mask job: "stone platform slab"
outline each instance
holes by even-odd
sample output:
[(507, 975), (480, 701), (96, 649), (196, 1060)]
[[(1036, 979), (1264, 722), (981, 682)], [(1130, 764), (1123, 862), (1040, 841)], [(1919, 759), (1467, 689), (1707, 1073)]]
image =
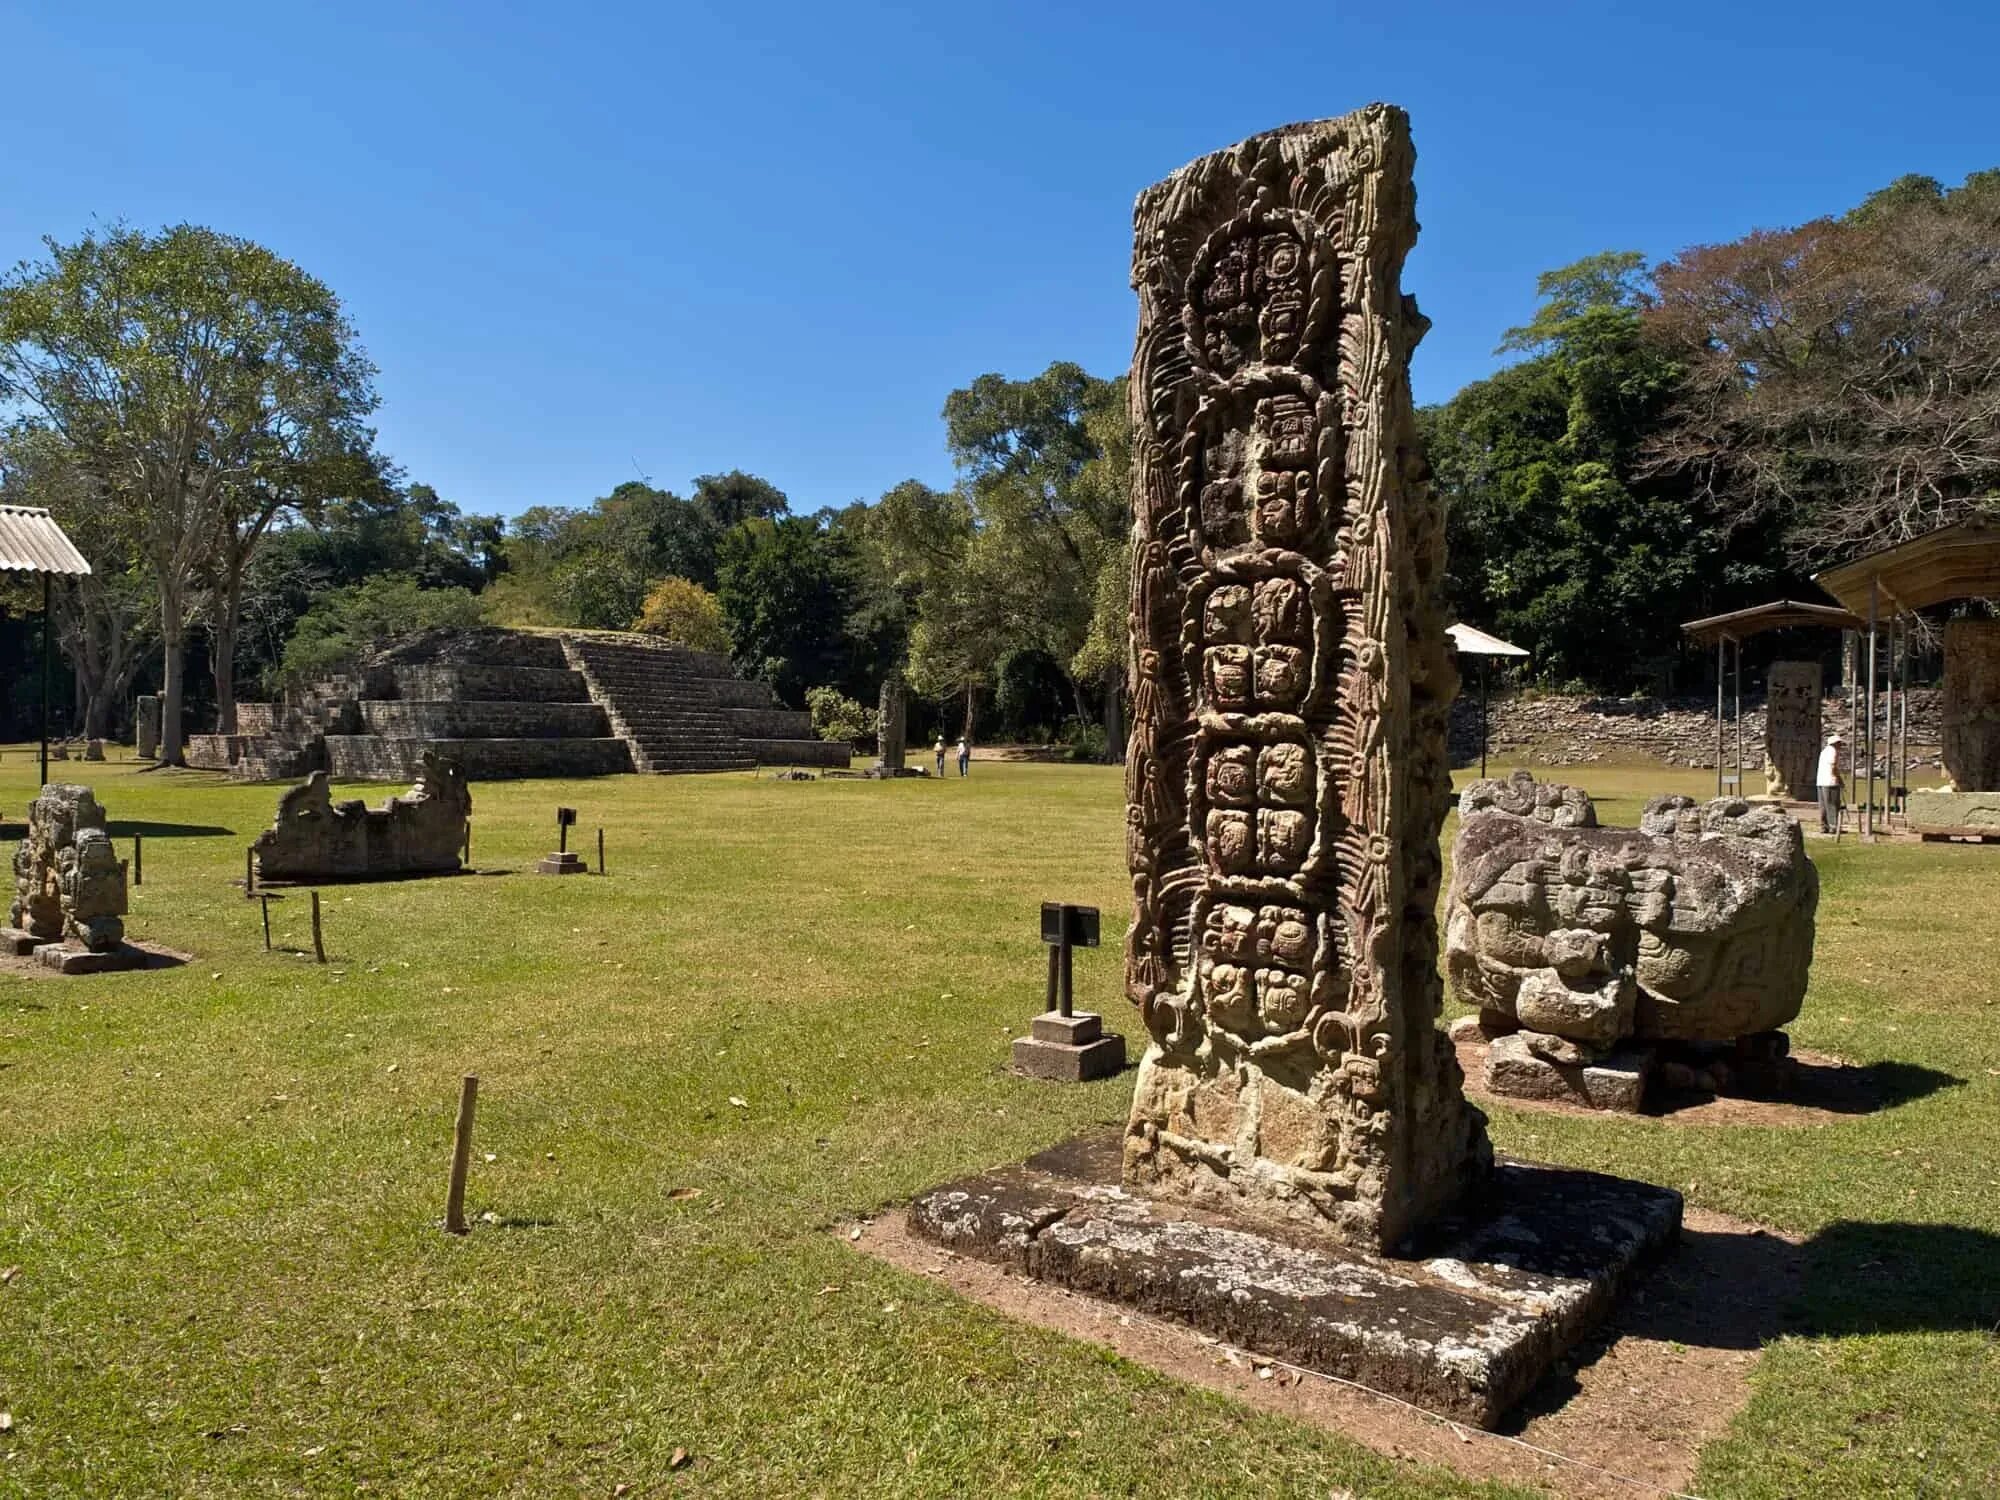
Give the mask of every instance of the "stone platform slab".
[(1034, 1278), (1175, 1320), (1261, 1354), (1370, 1386), (1450, 1417), (1490, 1428), (1607, 1312), (1636, 1268), (1679, 1236), (1682, 1202), (1677, 1192), (1591, 1173), (1503, 1160), (1490, 1193), (1461, 1212), (1433, 1222), (1396, 1257), (1381, 1257), (1331, 1244), (1285, 1242), (1129, 1193), (1117, 1185), (1119, 1136), (1109, 1133), (1081, 1139), (1012, 1167), (951, 1183), (920, 1196), (907, 1211), (911, 1231), (956, 1252), (998, 1263)]
[(147, 951), (123, 942), (110, 949), (95, 950), (58, 943), (45, 943), (34, 949), (34, 958), (42, 965), (64, 975), (72, 975), (127, 971), (151, 966)]

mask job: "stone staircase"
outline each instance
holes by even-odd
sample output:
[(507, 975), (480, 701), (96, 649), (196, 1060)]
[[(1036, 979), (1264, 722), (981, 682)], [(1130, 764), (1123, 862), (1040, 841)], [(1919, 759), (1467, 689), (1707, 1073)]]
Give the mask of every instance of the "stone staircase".
[(755, 765), (846, 766), (849, 753), (845, 745), (822, 742), (813, 735), (808, 714), (781, 708), (765, 685), (740, 680), (724, 659), (630, 634), (566, 632), (561, 637), (565, 658), (587, 683), (592, 699), (606, 711), (614, 730), (629, 742), (635, 766), (645, 772), (676, 773), (751, 769)]
[(849, 748), (814, 738), (808, 715), (780, 707), (766, 685), (738, 680), (726, 660), (630, 633), (530, 631), (484, 627), (423, 633), (386, 645), (354, 673), (320, 682), (282, 704), (239, 704), (239, 734), (190, 737), (189, 763), (247, 780), (290, 779), (323, 769), (335, 780), (414, 781), (426, 750), (455, 759), (469, 780), (745, 770), (757, 765), (845, 767)]

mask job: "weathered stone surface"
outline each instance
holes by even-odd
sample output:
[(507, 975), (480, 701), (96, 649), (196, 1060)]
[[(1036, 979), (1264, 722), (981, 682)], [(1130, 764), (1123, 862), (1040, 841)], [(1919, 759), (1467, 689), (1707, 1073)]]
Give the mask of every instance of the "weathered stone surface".
[(59, 783), (45, 786), (30, 805), (27, 836), (18, 847), (14, 858), (15, 895), (10, 914), (13, 926), (43, 943), (61, 942), (97, 952), (116, 949), (123, 937), (127, 898), (125, 870), (106, 831), (104, 812), (88, 786)]
[(1364, 1245), (1385, 1244), (1483, 1178), (1491, 1153), (1438, 1018), (1434, 915), (1440, 869), (1436, 836), (1450, 797), (1443, 731), (1455, 684), (1440, 609), (1444, 518), (1422, 475), (1406, 376), (1411, 351), (1427, 325), (1397, 283), (1415, 232), (1408, 123), (1401, 110), (1375, 105), (1349, 116), (1276, 130), (1195, 162), (1139, 196), (1132, 277), (1142, 309), (1130, 387), (1134, 423), (1133, 724), (1127, 759), (1128, 849), (1136, 912), (1127, 940), (1127, 988), (1150, 1033), (1126, 1137), (1125, 1180), (1133, 1189)]
[(1978, 792), (1959, 792), (1913, 789), (1909, 798), (1910, 825), (1918, 833), (1934, 837), (1952, 835), (1990, 837), (2000, 836), (2000, 791)]
[(567, 875), (588, 873), (588, 867), (580, 856), (574, 851), (565, 851), (550, 852), (536, 863), (536, 872), (545, 875)]
[(1028, 1275), (1182, 1322), (1253, 1351), (1372, 1386), (1465, 1421), (1493, 1426), (1602, 1313), (1631, 1269), (1677, 1236), (1681, 1207), (1678, 1194), (1589, 1174), (1505, 1162), (1494, 1175), (1492, 1196), (1465, 1200), (1466, 1213), (1436, 1220), (1394, 1258), (1316, 1238), (1311, 1244), (1266, 1237), (1132, 1195), (1090, 1170), (1097, 1154), (1079, 1149), (948, 1185), (921, 1196), (908, 1211), (913, 1231), (956, 1251), (1009, 1266)]
[(1049, 1011), (1037, 1015), (1031, 1023), (1031, 1034), (1035, 1040), (1073, 1045), (1080, 1045), (1096, 1040), (1104, 1034), (1101, 1015), (1090, 1012), (1077, 1012), (1066, 1016), (1057, 1011)]
[(2000, 619), (1956, 619), (1945, 624), (1943, 648), (1943, 766), (1953, 789), (1962, 792), (2000, 792)]
[(881, 682), (878, 704), (878, 767), (888, 772), (899, 773), (905, 769), (906, 743), (906, 690), (901, 672), (893, 669)]
[(1462, 1000), (1515, 1017), (1523, 1024), (1600, 1047), (1627, 1034), (1645, 1040), (1725, 1040), (1778, 1028), (1795, 1017), (1805, 996), (1819, 884), (1797, 825), (1778, 806), (1722, 798), (1701, 805), (1686, 797), (1659, 797), (1646, 804), (1640, 829), (1561, 827), (1489, 807), (1463, 820), (1453, 849), (1453, 880), (1447, 908), (1447, 958), (1454, 990)]
[(457, 763), (426, 753), (419, 779), (407, 794), (391, 797), (381, 809), (369, 809), (360, 799), (333, 803), (325, 771), (316, 773), (281, 797), (275, 822), (253, 842), (260, 874), (266, 879), (303, 880), (449, 872), (459, 870), (472, 797)]
[(138, 758), (153, 759), (157, 757), (161, 731), (161, 701), (158, 695), (139, 695), (135, 701), (135, 735)]
[(1115, 1076), (1125, 1068), (1126, 1052), (1124, 1036), (1115, 1033), (1100, 1036), (1082, 1043), (1053, 1041), (1033, 1036), (1014, 1039), (1011, 1049), (1013, 1067), (1019, 1072), (1030, 1077), (1063, 1082), (1082, 1082)]
[(1822, 744), (1822, 672), (1818, 662), (1773, 661), (1766, 672), (1764, 769), (1767, 795), (1782, 800), (1814, 800), (1817, 764)]
[(1594, 1058), (1562, 1039), (1526, 1031), (1496, 1038), (1487, 1050), (1484, 1085), (1493, 1093), (1517, 1098), (1584, 1104), (1597, 1109), (1637, 1112), (1643, 1108), (1647, 1084), (1653, 1070), (1654, 1052), (1650, 1047), (1628, 1046)]
[(126, 971), (147, 967), (150, 957), (145, 950), (122, 942), (105, 949), (93, 949), (64, 943), (44, 944), (34, 950), (34, 958), (43, 966), (65, 975)]
[(1483, 811), (1497, 810), (1559, 828), (1593, 828), (1598, 826), (1593, 802), (1581, 789), (1564, 784), (1538, 782), (1530, 773), (1519, 769), (1506, 779), (1494, 778), (1474, 781), (1459, 795), (1458, 810), (1462, 819)]

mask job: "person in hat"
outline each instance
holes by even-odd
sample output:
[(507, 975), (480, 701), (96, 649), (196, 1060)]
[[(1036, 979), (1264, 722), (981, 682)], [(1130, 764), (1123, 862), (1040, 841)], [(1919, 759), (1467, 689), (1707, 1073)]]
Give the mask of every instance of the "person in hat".
[(1816, 780), (1823, 833), (1833, 834), (1839, 831), (1842, 798), (1844, 737), (1836, 731), (1827, 740), (1820, 755)]

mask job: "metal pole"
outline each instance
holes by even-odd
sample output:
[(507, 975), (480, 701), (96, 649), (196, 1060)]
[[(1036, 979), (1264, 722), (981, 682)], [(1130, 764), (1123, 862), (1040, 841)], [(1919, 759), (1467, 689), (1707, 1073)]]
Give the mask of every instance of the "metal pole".
[(1900, 616), (1892, 616), (1888, 625), (1888, 656), (1886, 712), (1884, 730), (1886, 766), (1884, 774), (1884, 807), (1885, 825), (1893, 829), (1893, 820), (1896, 809), (1896, 790), (1895, 731), (1897, 696), (1897, 647), (1899, 639)]
[(1908, 742), (1908, 701), (1910, 694), (1910, 622), (1905, 616), (1901, 638), (1901, 663), (1902, 685), (1899, 732), (1898, 767), (1899, 784), (1905, 789), (1902, 801), (1906, 829), (1908, 822), (1909, 747)]
[(1739, 637), (1734, 643), (1734, 691), (1736, 794), (1739, 798), (1745, 794), (1741, 686), (1742, 675), (1741, 642)]
[(1861, 657), (1860, 634), (1859, 629), (1848, 632), (1849, 652), (1847, 692), (1850, 706), (1850, 731), (1847, 750), (1849, 758), (1849, 803), (1854, 805), (1858, 832), (1860, 815), (1858, 804), (1860, 788), (1860, 665)]
[(1725, 754), (1724, 743), (1726, 668), (1726, 638), (1719, 637), (1717, 642), (1716, 755), (1716, 795), (1719, 799), (1723, 794), (1723, 783)]
[(1480, 775), (1483, 780), (1487, 776), (1488, 730), (1488, 696), (1487, 659), (1482, 655), (1479, 659), (1480, 681), (1480, 732), (1481, 742)]
[(1877, 646), (1879, 580), (1871, 578), (1868, 631), (1867, 670), (1867, 721), (1865, 736), (1869, 759), (1866, 798), (1863, 805), (1863, 835), (1871, 840), (1874, 836), (1874, 805), (1876, 776)]
[(52, 576), (45, 572), (43, 578), (42, 621), (42, 658), (40, 724), (40, 785), (47, 786), (49, 778), (49, 732), (52, 666)]
[(1048, 955), (1048, 965), (1046, 1011), (1056, 1012), (1058, 1008), (1060, 962), (1057, 945), (1050, 945)]
[(1066, 932), (1059, 949), (1061, 961), (1060, 974), (1059, 1010), (1062, 1016), (1069, 1017), (1073, 1012), (1072, 946)]

